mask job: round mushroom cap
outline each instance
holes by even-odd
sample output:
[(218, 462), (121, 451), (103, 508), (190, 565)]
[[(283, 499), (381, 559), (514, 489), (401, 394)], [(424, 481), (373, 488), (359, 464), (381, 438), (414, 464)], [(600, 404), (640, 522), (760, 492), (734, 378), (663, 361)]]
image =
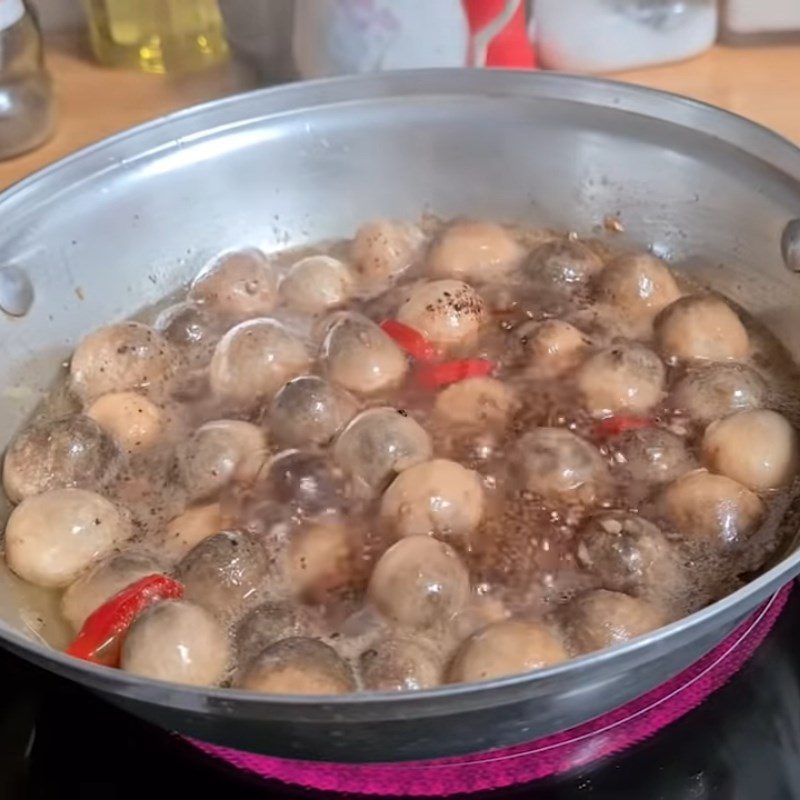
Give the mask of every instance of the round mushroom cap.
[(577, 386), (589, 411), (595, 415), (607, 415), (619, 412), (640, 413), (647, 412), (663, 398), (666, 370), (659, 357), (651, 350), (635, 341), (617, 344), (599, 351), (587, 359), (579, 369), (577, 375)]
[(354, 279), (347, 265), (337, 259), (323, 255), (312, 255), (295, 262), (280, 283), (280, 295), (285, 303), (296, 310), (310, 314), (317, 314), (344, 304), (350, 297), (354, 288)]
[(564, 610), (563, 616), (565, 632), (579, 654), (587, 653), (620, 644), (659, 628), (667, 623), (668, 619), (662, 610), (644, 600), (620, 592), (599, 589), (581, 595), (571, 601)]
[(524, 360), (533, 373), (542, 378), (554, 378), (563, 375), (578, 366), (587, 353), (588, 340), (580, 330), (568, 322), (557, 319), (548, 319), (541, 321), (530, 321), (523, 323), (515, 329), (514, 334), (520, 343)]
[(661, 494), (660, 502), (661, 508), (667, 519), (687, 538), (724, 546), (734, 545), (754, 532), (764, 516), (764, 507), (758, 495), (739, 483), (725, 476), (712, 474), (701, 469), (686, 474), (667, 486)]
[(329, 444), (355, 414), (357, 405), (353, 397), (343, 389), (317, 376), (308, 375), (298, 377), (285, 384), (278, 392), (273, 400), (269, 414), (269, 424), (274, 437), (282, 444), (295, 447), (311, 445), (322, 446)]
[(448, 669), (448, 682), (472, 682), (486, 680), (535, 670), (561, 662), (568, 658), (563, 645), (543, 624), (519, 620), (504, 620), (489, 625), (472, 635), (461, 645)]
[(168, 522), (162, 538), (156, 545), (159, 553), (170, 563), (178, 561), (196, 545), (205, 539), (222, 530), (223, 526), (223, 518), (219, 503), (212, 503), (203, 505), (190, 507)]
[(653, 320), (660, 311), (678, 299), (681, 293), (673, 276), (667, 266), (656, 257), (648, 254), (630, 254), (617, 257), (602, 270), (597, 279), (597, 296), (607, 302), (632, 322), (647, 325)]
[(255, 487), (256, 491), (307, 515), (318, 514), (325, 511), (335, 510), (342, 506), (346, 498), (344, 479), (341, 469), (321, 453), (293, 449), (284, 451), (274, 456), (262, 471)]
[(466, 540), (479, 524), (483, 515), (485, 503), (482, 483), (479, 474), (466, 468), (456, 462), (444, 459), (434, 459), (411, 467), (398, 475), (384, 493), (381, 503), (380, 516), (390, 524), (399, 536), (432, 535), (449, 539)]
[(209, 376), (212, 390), (220, 400), (248, 408), (255, 407), (266, 398), (271, 398), (284, 383), (309, 369), (310, 360), (304, 344), (277, 321), (265, 318), (246, 321), (231, 328), (218, 343), (211, 360)]
[(99, 328), (86, 336), (74, 351), (70, 363), (71, 386), (83, 402), (88, 403), (104, 394), (133, 390), (149, 393), (163, 390), (173, 373), (177, 362), (175, 351), (162, 335), (149, 326), (131, 321)]
[(516, 446), (517, 456), (525, 486), (530, 490), (549, 500), (560, 500), (566, 502), (593, 503), (607, 478), (607, 469), (600, 454), (594, 446), (568, 430), (559, 428), (537, 428), (522, 436)]
[(254, 248), (225, 254), (213, 260), (205, 266), (194, 280), (189, 291), (189, 298), (206, 306), (214, 312), (236, 320), (243, 320), (268, 314), (278, 303), (277, 276), (275, 270), (263, 253)]
[(161, 409), (149, 399), (134, 392), (114, 392), (100, 397), (91, 404), (85, 414), (93, 420), (128, 453), (133, 453), (148, 450), (154, 446), (161, 440), (166, 428), (165, 416)]
[(15, 504), (27, 497), (49, 490), (61, 488), (97, 489), (111, 481), (119, 469), (121, 455), (116, 445), (95, 421), (84, 415), (77, 415), (31, 425), (16, 436), (6, 451), (3, 466), (3, 487), (10, 500)]
[(603, 261), (595, 251), (580, 241), (558, 240), (543, 243), (532, 252), (523, 267), (525, 274), (543, 287), (563, 290), (567, 290), (586, 285), (603, 267)]
[(750, 354), (750, 341), (746, 330), (738, 316), (727, 303), (717, 297), (709, 295), (691, 295), (678, 300), (662, 311), (655, 323), (656, 338), (658, 349), (667, 359), (709, 361), (719, 362), (741, 360)]
[(140, 579), (164, 571), (161, 565), (151, 554), (126, 550), (112, 555), (99, 562), (82, 574), (66, 589), (61, 599), (61, 611), (63, 616), (75, 630), (79, 630), (90, 614), (123, 589)]
[(398, 345), (376, 324), (362, 315), (349, 313), (339, 317), (329, 330), (323, 343), (322, 353), (328, 378), (335, 383), (355, 393), (367, 395), (383, 392), (402, 383), (408, 370), (408, 363), (405, 355)]
[(671, 392), (670, 401), (671, 406), (683, 412), (696, 421), (705, 424), (738, 411), (746, 411), (762, 407), (765, 402), (767, 394), (767, 386), (759, 374), (749, 367), (736, 363), (717, 363), (692, 370), (679, 380)]
[(422, 233), (417, 226), (405, 222), (383, 219), (378, 219), (366, 223), (359, 228), (352, 243), (350, 254), (356, 270), (362, 279), (368, 282), (377, 282), (386, 281), (398, 276), (409, 268), (418, 256), (424, 240)]
[(781, 487), (791, 482), (798, 470), (798, 439), (797, 432), (788, 420), (777, 412), (765, 409), (758, 409), (736, 413), (712, 423), (707, 429), (702, 440), (702, 453), (704, 465), (714, 472), (728, 476), (754, 491), (764, 491)]
[(472, 344), (477, 338), (480, 329), (487, 319), (485, 303), (479, 294), (470, 286), (462, 281), (446, 279), (420, 283), (410, 287), (397, 311), (397, 320), (419, 331), (432, 343), (445, 347), (460, 347)]
[(365, 689), (376, 691), (401, 691), (431, 688), (441, 683), (441, 661), (433, 647), (420, 639), (390, 636), (375, 643), (360, 655), (359, 664), (362, 681)]
[(490, 426), (497, 426), (505, 424), (517, 407), (518, 401), (514, 390), (504, 382), (490, 377), (471, 377), (452, 384), (438, 393), (434, 406), (434, 414), (440, 420), (451, 425), (482, 430)]
[(96, 493), (80, 489), (54, 489), (25, 499), (12, 512), (5, 529), (5, 554), (8, 565), (18, 575), (29, 582), (43, 587), (62, 588), (75, 581), (84, 570), (96, 561), (108, 555), (131, 535), (131, 528), (113, 504)]
[(469, 574), (456, 552), (446, 544), (428, 536), (409, 536), (398, 541), (383, 554), (375, 566), (368, 587), (368, 596), (379, 612), (389, 620), (409, 628), (424, 628), (449, 620), (465, 606), (469, 596)]
[(293, 593), (301, 599), (321, 603), (355, 582), (359, 552), (357, 536), (341, 521), (323, 519), (308, 525), (293, 533), (288, 546), (288, 582)]
[(239, 663), (245, 664), (249, 663), (268, 646), (283, 639), (297, 637), (315, 637), (323, 634), (323, 619), (316, 609), (300, 604), (293, 600), (271, 600), (254, 607), (237, 622), (234, 641)]
[(236, 420), (215, 420), (202, 425), (193, 432), (187, 440), (180, 445), (177, 451), (178, 467), (182, 482), (193, 501), (205, 499), (215, 496), (228, 484), (237, 478), (246, 479), (255, 477), (248, 469), (257, 455), (266, 452), (267, 440), (264, 430), (247, 422)]
[(219, 684), (225, 676), (231, 654), (227, 635), (223, 627), (204, 609), (190, 602), (174, 600), (158, 603), (142, 612), (133, 623), (123, 642), (121, 660), (121, 669), (148, 678), (196, 686), (211, 686)]
[(507, 229), (494, 223), (467, 221), (459, 221), (448, 226), (434, 244), (428, 257), (428, 268), (433, 277), (450, 278), (477, 283), (501, 280), (517, 268), (525, 252)]
[(398, 473), (414, 465), (430, 459), (432, 455), (432, 443), (428, 434), (413, 418), (391, 407), (367, 409), (354, 418), (336, 440), (334, 455), (338, 464), (361, 485), (374, 489), (383, 487)]
[(665, 429), (656, 427), (647, 427), (623, 432), (608, 442), (615, 461), (622, 471), (629, 479), (658, 484), (670, 482), (697, 466), (683, 439), (679, 436)]
[(200, 542), (176, 566), (176, 577), (185, 585), (185, 598), (196, 603), (221, 618), (227, 618), (236, 614), (247, 601), (252, 599), (265, 581), (269, 568), (268, 556), (262, 544), (247, 533), (225, 531), (213, 535)]
[(355, 691), (356, 684), (351, 667), (328, 645), (318, 640), (301, 637), (292, 637), (277, 642), (265, 648), (243, 672), (238, 681), (239, 686), (259, 693), (288, 695), (340, 695)]
[(585, 569), (596, 575), (606, 589), (629, 593), (635, 596), (657, 596), (672, 591), (681, 580), (679, 563), (671, 546), (657, 526), (636, 514), (608, 510), (591, 517), (584, 526), (578, 536), (576, 550), (577, 562)]
[(221, 335), (220, 324), (207, 307), (188, 301), (183, 301), (167, 308), (159, 314), (154, 325), (155, 329), (162, 334), (165, 339), (183, 358), (190, 367), (200, 367), (207, 364)]

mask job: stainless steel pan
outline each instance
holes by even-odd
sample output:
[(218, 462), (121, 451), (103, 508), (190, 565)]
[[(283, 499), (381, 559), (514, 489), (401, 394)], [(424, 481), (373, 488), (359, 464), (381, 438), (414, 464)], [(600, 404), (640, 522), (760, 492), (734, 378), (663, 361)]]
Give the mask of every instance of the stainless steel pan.
[[(377, 214), (412, 218), (429, 209), (445, 216), (466, 214), (566, 226), (588, 234), (609, 214), (619, 214), (627, 234), (716, 285), (761, 318), (800, 359), (800, 279), (783, 263), (781, 237), (789, 260), (799, 252), (790, 221), (800, 214), (800, 152), (781, 138), (745, 120), (692, 101), (622, 84), (544, 74), (427, 70), (294, 85), (227, 99), (176, 114), (100, 143), (24, 181), (0, 197), (0, 264), (21, 266), (31, 278), (36, 294), (31, 312), (19, 319), (0, 317), (0, 443), (5, 443), (51, 381), (77, 339), (97, 325), (127, 316), (182, 284), (207, 257), (225, 248), (252, 243), (268, 249), (351, 233), (360, 221)], [(531, 739), (596, 716), (659, 684), (723, 639), (737, 622), (800, 570), (800, 554), (791, 547), (777, 564), (737, 593), (679, 622), (626, 645), (528, 675), (409, 694), (297, 699), (168, 685), (81, 663), (43, 646), (26, 634), (6, 588), (0, 583), (0, 637), (8, 648), (107, 697), (110, 701), (160, 725), (215, 742), (276, 755), (345, 761), (389, 761), (464, 753)]]

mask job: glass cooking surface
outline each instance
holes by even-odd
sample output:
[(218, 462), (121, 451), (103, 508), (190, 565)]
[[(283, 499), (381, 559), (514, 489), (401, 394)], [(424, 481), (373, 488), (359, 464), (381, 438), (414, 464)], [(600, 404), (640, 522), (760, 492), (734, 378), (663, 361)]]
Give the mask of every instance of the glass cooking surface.
[[(789, 800), (800, 797), (800, 642), (796, 634), (800, 621), (800, 591), (793, 592), (783, 613), (763, 645), (735, 677), (698, 708), (651, 739), (615, 757), (577, 772), (510, 790), (469, 797), (506, 798), (516, 797), (537, 800), (640, 800)], [(315, 798), (327, 796), (254, 780), (202, 756), (173, 737), (111, 707), (79, 687), (48, 674), (0, 650), (0, 672), (5, 678), (0, 703), (0, 799), (76, 798), (83, 800), (169, 796), (177, 789), (181, 797), (268, 798)]]

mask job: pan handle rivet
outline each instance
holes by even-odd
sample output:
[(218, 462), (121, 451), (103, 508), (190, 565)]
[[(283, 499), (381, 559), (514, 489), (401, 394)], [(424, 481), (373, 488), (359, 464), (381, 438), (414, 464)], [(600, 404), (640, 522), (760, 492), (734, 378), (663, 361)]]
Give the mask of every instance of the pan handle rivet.
[(33, 286), (29, 277), (22, 269), (12, 266), (0, 267), (0, 309), (11, 316), (24, 316), (31, 308), (34, 298)]
[(793, 272), (800, 272), (800, 219), (793, 219), (785, 226), (781, 239), (781, 250), (783, 259), (786, 267)]

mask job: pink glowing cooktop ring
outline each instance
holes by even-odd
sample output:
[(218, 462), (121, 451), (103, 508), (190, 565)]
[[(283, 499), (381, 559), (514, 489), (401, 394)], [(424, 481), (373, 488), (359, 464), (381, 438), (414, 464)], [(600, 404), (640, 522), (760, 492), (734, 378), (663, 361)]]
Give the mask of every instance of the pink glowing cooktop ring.
[(468, 756), (393, 764), (343, 764), (290, 760), (248, 753), (188, 739), (193, 746), (233, 767), (266, 779), (320, 791), (377, 796), (446, 796), (510, 787), (565, 772), (619, 752), (649, 737), (695, 708), (712, 693), (727, 682), (746, 662), (768, 634), (784, 607), (791, 589), (790, 583), (777, 593), (743, 623), (724, 641), (694, 664), (664, 684), (618, 709), (566, 731), (529, 743)]

